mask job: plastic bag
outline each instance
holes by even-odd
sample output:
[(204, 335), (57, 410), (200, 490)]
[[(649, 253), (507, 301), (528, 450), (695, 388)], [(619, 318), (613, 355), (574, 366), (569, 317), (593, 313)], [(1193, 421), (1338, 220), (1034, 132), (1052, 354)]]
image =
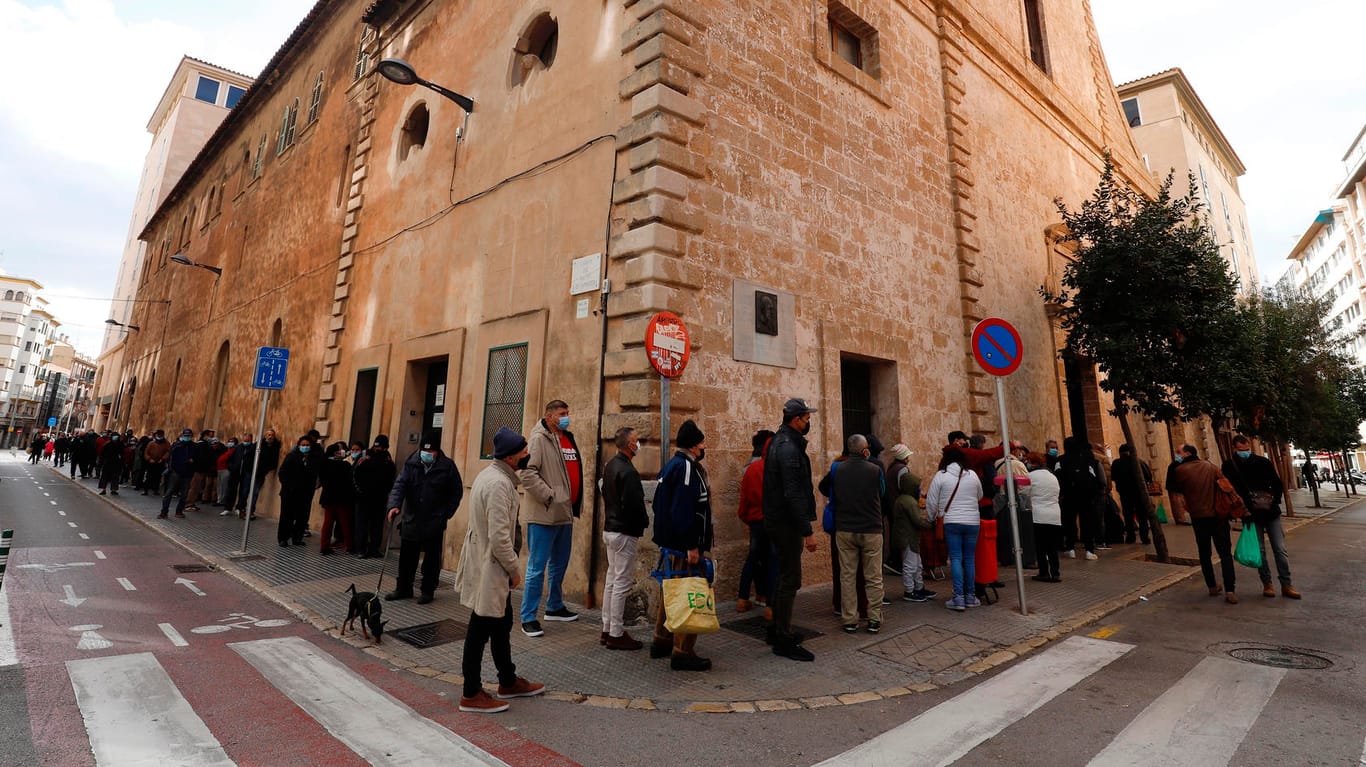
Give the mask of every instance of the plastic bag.
[(1262, 551), (1258, 540), (1256, 524), (1248, 518), (1243, 523), (1243, 528), (1239, 535), (1234, 552), (1234, 558), (1236, 562), (1247, 567), (1256, 569), (1261, 567), (1263, 563)]
[(713, 590), (704, 577), (685, 577), (664, 580), (662, 586), (666, 613), (665, 628), (672, 633), (691, 634), (702, 634), (716, 632), (720, 627), (716, 613)]
[(1156, 508), (1155, 515), (1159, 523), (1165, 524), (1169, 524), (1169, 519), (1165, 509), (1165, 506), (1163, 502), (1159, 501)]

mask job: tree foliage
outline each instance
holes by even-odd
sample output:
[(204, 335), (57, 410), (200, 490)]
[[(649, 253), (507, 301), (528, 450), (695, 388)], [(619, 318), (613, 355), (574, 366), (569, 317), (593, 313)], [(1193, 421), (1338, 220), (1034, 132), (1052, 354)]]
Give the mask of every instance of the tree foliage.
[(1045, 299), (1057, 306), (1067, 338), (1065, 351), (1091, 359), (1103, 376), (1100, 386), (1114, 395), (1116, 416), (1132, 410), (1164, 422), (1193, 417), (1214, 407), (1221, 393), (1205, 384), (1212, 377), (1227, 378), (1237, 367), (1225, 341), (1236, 312), (1237, 280), (1230, 272), (1203, 216), (1205, 210), (1191, 176), (1184, 196), (1172, 195), (1173, 178), (1168, 175), (1155, 198), (1149, 199), (1118, 179), (1108, 155), (1095, 193), (1074, 211), (1054, 200), (1068, 231), (1059, 241), (1075, 246), (1075, 259), (1065, 267), (1058, 294), (1043, 291)]

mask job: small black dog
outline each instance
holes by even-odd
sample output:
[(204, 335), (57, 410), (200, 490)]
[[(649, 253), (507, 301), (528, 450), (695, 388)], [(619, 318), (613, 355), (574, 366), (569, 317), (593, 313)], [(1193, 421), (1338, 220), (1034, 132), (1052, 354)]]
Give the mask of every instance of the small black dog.
[(375, 642), (380, 644), (387, 621), (382, 621), (382, 600), (374, 592), (357, 592), (353, 583), (346, 591), (352, 595), (349, 604), (347, 618), (343, 621), (340, 634), (344, 635), (348, 625), (353, 629), (357, 618), (362, 618), (361, 630), (364, 637), (369, 639), (372, 633)]

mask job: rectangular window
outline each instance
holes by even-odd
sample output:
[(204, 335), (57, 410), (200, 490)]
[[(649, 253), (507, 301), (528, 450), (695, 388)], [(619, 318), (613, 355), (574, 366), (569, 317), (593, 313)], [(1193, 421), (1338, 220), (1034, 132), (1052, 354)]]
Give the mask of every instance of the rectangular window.
[(836, 21), (832, 19), (829, 24), (830, 28), (832, 50), (842, 59), (859, 69), (863, 68), (861, 45), (860, 39), (855, 35)]
[(880, 78), (877, 30), (856, 14), (837, 0), (829, 0), (827, 21), (830, 37), (830, 48), (834, 56), (875, 78)]
[(200, 75), (195, 94), (195, 99), (216, 105), (219, 92), (220, 84), (218, 81)]
[(235, 107), (245, 93), (245, 89), (235, 86), (229, 85), (227, 89), (227, 94), (225, 104), (227, 108), (231, 109)]
[(493, 436), (501, 426), (507, 426), (520, 432), (524, 413), (524, 408), (528, 345), (524, 343), (490, 349), (489, 354), (480, 449), (480, 457), (487, 459), (493, 457)]
[(315, 80), (311, 96), (310, 105), (308, 115), (307, 123), (310, 124), (317, 120), (319, 113), (323, 87), (323, 73), (319, 72)]
[(258, 145), (258, 148), (253, 166), (253, 178), (259, 178), (262, 173), (263, 159), (267, 141), (267, 137), (264, 133)]
[(1123, 100), (1121, 104), (1129, 127), (1138, 127), (1142, 125), (1141, 116), (1137, 98)]
[(1024, 0), (1024, 8), (1030, 58), (1041, 70), (1048, 72), (1048, 66), (1044, 27), (1040, 5), (1043, 0)]
[(1198, 166), (1198, 167), (1203, 193), (1203, 198), (1207, 206), (1212, 205), (1212, 201), (1208, 184), (1206, 172), (1202, 164)]
[(370, 442), (370, 431), (373, 418), (377, 387), (378, 369), (372, 368), (358, 371), (354, 396), (350, 433), (349, 437), (351, 442), (357, 442), (368, 446)]

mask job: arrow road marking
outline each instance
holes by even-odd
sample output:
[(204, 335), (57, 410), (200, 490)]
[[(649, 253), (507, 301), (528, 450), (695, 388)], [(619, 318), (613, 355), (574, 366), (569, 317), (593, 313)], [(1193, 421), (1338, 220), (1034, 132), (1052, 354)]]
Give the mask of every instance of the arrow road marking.
[(66, 598), (58, 601), (74, 608), (79, 606), (87, 599), (76, 597), (74, 589), (71, 585), (64, 585), (63, 588)]
[(174, 646), (181, 647), (188, 646), (188, 642), (183, 637), (170, 623), (160, 623), (158, 626), (166, 637), (171, 641)]
[(182, 577), (177, 579), (174, 583), (179, 585), (183, 585), (192, 592), (201, 597), (206, 596), (205, 592), (201, 590), (196, 586), (194, 581)]
[(96, 632), (103, 627), (97, 624), (71, 626), (69, 630), (82, 632), (77, 646), (77, 650), (97, 650), (106, 649), (113, 646), (112, 642), (102, 637)]
[(120, 577), (116, 578), (117, 582), (127, 591), (137, 591), (136, 587), (126, 578)]

